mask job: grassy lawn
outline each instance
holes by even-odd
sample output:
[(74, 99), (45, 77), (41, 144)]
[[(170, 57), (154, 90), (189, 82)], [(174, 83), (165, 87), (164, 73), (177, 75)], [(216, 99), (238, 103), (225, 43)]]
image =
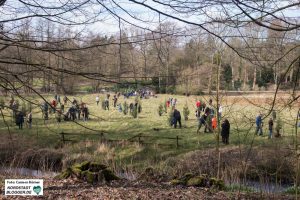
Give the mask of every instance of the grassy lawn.
[[(35, 148), (57, 148), (61, 146), (61, 132), (70, 133), (77, 133), (80, 135), (70, 136), (66, 137), (75, 141), (71, 144), (64, 145), (63, 149), (71, 158), (87, 155), (94, 159), (105, 160), (112, 160), (119, 165), (146, 167), (160, 162), (170, 157), (175, 156), (199, 149), (206, 149), (216, 147), (216, 134), (210, 133), (203, 133), (205, 127), (202, 127), (200, 135), (196, 133), (198, 123), (194, 114), (195, 110), (195, 100), (200, 97), (192, 96), (188, 97), (182, 96), (171, 96), (178, 99), (177, 109), (182, 113), (183, 107), (187, 102), (190, 112), (189, 120), (185, 121), (182, 115), (182, 120), (183, 128), (172, 129), (168, 124), (168, 117), (170, 109), (160, 117), (158, 114), (158, 105), (163, 102), (172, 95), (158, 95), (158, 98), (142, 99), (142, 111), (135, 120), (131, 115), (125, 115), (112, 106), (112, 99), (110, 102), (110, 110), (103, 110), (100, 103), (96, 105), (95, 100), (96, 94), (90, 94), (88, 95), (74, 96), (78, 100), (87, 103), (90, 113), (90, 120), (86, 122), (79, 120), (75, 122), (65, 122), (57, 123), (54, 114), (50, 115), (50, 120), (43, 121), (40, 110), (37, 106), (33, 106), (33, 125), (32, 129), (25, 128), (20, 131), (14, 124), (10, 116), (11, 114), (9, 110), (4, 110), (5, 118), (10, 127), (10, 132), (16, 136), (21, 135), (31, 141), (35, 141)], [(271, 145), (278, 142), (277, 139), (268, 140), (267, 133), (268, 122), (269, 116), (264, 121), (264, 137), (254, 135), (255, 126), (254, 123), (255, 117), (260, 111), (266, 114), (267, 112), (266, 108), (270, 107), (270, 97), (253, 96), (246, 99), (243, 97), (223, 97), (221, 103), (224, 108), (223, 116), (229, 119), (231, 125), (230, 142), (230, 146), (249, 146), (253, 143), (255, 145)], [(281, 110), (276, 114), (284, 121), (284, 127), (282, 131), (283, 136), (279, 143), (286, 145), (293, 143), (295, 118), (296, 120), (297, 107), (284, 108), (278, 103), (275, 108)], [(87, 134), (105, 132), (104, 137), (110, 140), (126, 140), (136, 135), (141, 133), (145, 136), (154, 136), (140, 138), (143, 142), (152, 144), (146, 145), (140, 145), (136, 143), (122, 142), (117, 142), (104, 146), (98, 142), (101, 136)], [(2, 119), (0, 121), (0, 135), (8, 135), (8, 130)], [(181, 138), (179, 142), (180, 147), (176, 149), (176, 140), (164, 139), (159, 137), (176, 137), (177, 135)], [(38, 104), (43, 101), (37, 97), (28, 97)], [(135, 100), (133, 96), (125, 101), (129, 104)], [(210, 97), (202, 95), (201, 99), (208, 100)], [(124, 99), (122, 95), (118, 102), (124, 103)], [(50, 101), (53, 97), (51, 96), (45, 96)], [(65, 110), (72, 104), (69, 101)], [(104, 99), (104, 95), (100, 95), (100, 100)], [(5, 99), (7, 105), (9, 99)], [(72, 100), (73, 96), (68, 96)], [(221, 143), (221, 148), (225, 146)]]

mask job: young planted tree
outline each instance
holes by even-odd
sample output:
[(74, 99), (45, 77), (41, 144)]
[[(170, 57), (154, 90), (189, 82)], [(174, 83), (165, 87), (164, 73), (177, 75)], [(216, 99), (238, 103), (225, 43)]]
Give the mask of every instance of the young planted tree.
[(138, 114), (138, 107), (134, 106), (131, 112), (129, 113), (134, 117), (132, 118), (137, 118)]
[(128, 112), (129, 107), (127, 102), (125, 101), (123, 104), (123, 112), (125, 116), (126, 114), (127, 116)]
[(162, 115), (164, 111), (163, 104), (161, 103), (158, 108), (158, 112), (159, 116), (163, 116)]
[(163, 105), (163, 109), (166, 114), (167, 112), (167, 101), (165, 101)]
[(186, 103), (183, 108), (183, 113), (185, 121), (186, 119), (187, 121), (190, 113), (190, 110), (189, 110), (187, 102)]

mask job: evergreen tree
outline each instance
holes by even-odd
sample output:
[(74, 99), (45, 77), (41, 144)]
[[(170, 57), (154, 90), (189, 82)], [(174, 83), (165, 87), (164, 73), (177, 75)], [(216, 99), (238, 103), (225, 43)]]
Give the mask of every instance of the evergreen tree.
[(162, 115), (164, 111), (163, 112), (164, 107), (163, 109), (163, 104), (161, 103), (158, 108), (158, 112), (159, 116), (163, 116)]
[(123, 111), (124, 115), (127, 115), (128, 113), (128, 105), (126, 101), (123, 103)]
[(188, 120), (188, 117), (190, 113), (190, 111), (188, 107), (187, 102), (183, 108), (183, 113), (185, 121), (186, 120)]

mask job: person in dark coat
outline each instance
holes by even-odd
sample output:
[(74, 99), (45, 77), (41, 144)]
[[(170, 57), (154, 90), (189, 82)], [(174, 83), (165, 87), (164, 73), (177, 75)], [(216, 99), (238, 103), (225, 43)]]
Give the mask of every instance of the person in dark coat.
[(173, 113), (174, 121), (174, 128), (177, 128), (177, 121), (179, 124), (179, 128), (181, 128), (181, 116), (180, 112), (176, 109), (174, 109), (174, 115)]
[(117, 105), (117, 101), (118, 99), (116, 95), (114, 95), (113, 100), (113, 104), (115, 108)]
[(70, 107), (68, 112), (70, 113), (70, 118), (73, 122), (76, 118), (76, 110), (74, 106), (73, 106), (71, 107)]
[(23, 129), (24, 117), (24, 116), (23, 112), (19, 112), (17, 115), (16, 124), (18, 125), (19, 129)]
[(272, 137), (273, 129), (273, 123), (274, 125), (273, 120), (271, 117), (268, 123), (269, 127), (269, 137), (267, 138), (271, 139), (273, 136)]
[(206, 123), (207, 116), (208, 115), (204, 114), (199, 118), (198, 123), (198, 127), (197, 132), (198, 134), (201, 128), (203, 124), (204, 126)]
[(229, 137), (230, 129), (230, 125), (229, 121), (225, 118), (221, 126), (222, 127), (221, 134), (222, 138), (222, 142), (225, 144), (229, 144)]
[(263, 124), (262, 118), (262, 114), (260, 113), (256, 118), (255, 122), (256, 124), (256, 129), (255, 134), (258, 134), (259, 131), (259, 135), (262, 136), (263, 134), (262, 128)]
[(63, 98), (64, 104), (67, 104), (67, 101), (68, 99), (65, 95)]
[(88, 120), (88, 116), (89, 112), (88, 111), (88, 106), (87, 108), (86, 103), (83, 108), (83, 112), (82, 110), (83, 114), (83, 120), (86, 121)]

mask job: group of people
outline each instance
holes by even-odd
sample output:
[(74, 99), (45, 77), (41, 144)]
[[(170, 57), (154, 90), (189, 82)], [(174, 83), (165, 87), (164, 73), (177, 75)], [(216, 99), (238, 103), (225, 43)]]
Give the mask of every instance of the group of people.
[[(62, 116), (65, 121), (80, 119), (82, 118), (86, 122), (89, 118), (89, 110), (87, 104), (83, 102), (79, 103), (75, 98), (71, 102), (65, 95), (62, 102), (59, 95), (55, 95), (53, 99), (49, 102), (43, 102), (41, 107), (44, 119), (46, 120), (50, 117), (48, 113), (55, 113), (57, 121), (61, 123)], [(207, 133), (207, 132), (212, 133), (217, 128), (218, 122), (216, 114), (216, 110), (217, 110), (220, 121), (222, 117), (223, 107), (219, 104), (216, 109), (213, 105), (213, 101), (210, 99), (207, 106), (204, 101), (197, 100), (196, 105), (195, 116), (197, 117), (198, 123), (197, 133), (199, 133), (203, 125), (204, 127), (204, 132)], [(31, 109), (27, 114), (19, 110), (19, 105), (18, 101), (13, 98), (9, 101), (9, 106), (12, 111), (13, 118), (14, 118), (17, 126), (22, 130), (25, 118), (29, 128), (33, 127), (32, 126), (32, 114)], [(175, 129), (179, 124), (179, 128), (183, 127), (182, 126), (181, 121), (181, 115), (180, 111), (176, 109), (178, 102), (177, 98), (170, 97), (166, 102), (166, 106), (167, 108), (171, 107), (172, 109), (171, 119), (170, 123)], [(225, 145), (229, 143), (230, 125), (229, 119), (224, 118), (221, 124), (221, 131), (222, 141)], [(260, 112), (256, 117), (255, 121), (256, 127), (255, 134), (262, 136), (263, 134), (263, 118)], [(268, 138), (273, 138), (273, 131), (276, 118), (276, 112), (272, 111), (272, 116), (268, 121)], [(113, 106), (122, 112), (122, 107), (120, 103), (118, 105), (118, 100), (120, 96), (120, 92), (113, 95), (112, 102)], [(109, 110), (110, 100), (110, 94), (107, 94), (104, 103), (103, 101), (105, 110)], [(129, 104), (130, 113), (136, 108), (139, 109), (138, 102)], [(69, 100), (71, 105), (66, 113), (64, 114), (65, 106)], [(96, 104), (99, 105), (100, 99), (98, 94), (96, 97)], [(148, 95), (148, 91), (144, 91), (143, 95)], [(275, 135), (277, 138), (278, 134)]]
[[(80, 102), (82, 103), (78, 103), (78, 101), (74, 98), (71, 105), (68, 110), (64, 115), (64, 121), (73, 121), (78, 119), (78, 120), (82, 119), (83, 121), (87, 121), (89, 118), (89, 110), (87, 104), (82, 101)], [(60, 115), (56, 118), (60, 120)], [(63, 113), (61, 112), (59, 112), (59, 114)]]
[(176, 104), (177, 106), (178, 100), (175, 98), (170, 97), (166, 102), (167, 109), (168, 108), (170, 107), (175, 108)]
[(178, 104), (178, 100), (175, 98), (171, 97), (170, 96), (166, 102), (166, 107), (169, 108), (170, 108), (171, 106), (172, 110), (171, 114), (170, 119), (171, 117), (170, 122), (171, 127), (177, 128), (177, 123), (179, 126), (180, 129), (182, 127), (181, 120), (181, 115), (180, 111), (176, 109), (176, 105)]
[[(215, 109), (212, 104), (213, 104), (213, 102), (211, 98), (208, 105), (204, 104), (206, 103), (199, 100), (196, 101), (196, 109), (195, 114), (197, 118), (198, 122), (198, 126), (197, 133), (200, 133), (201, 126), (205, 126), (204, 131), (206, 134), (207, 132), (211, 133), (217, 128), (217, 124), (218, 122), (216, 114)], [(221, 126), (221, 130), (222, 142), (225, 144), (229, 144), (230, 122), (225, 118), (222, 122)], [(221, 119), (223, 110), (222, 106), (219, 104), (217, 108), (218, 109), (218, 113), (219, 119)], [(204, 112), (203, 113), (203, 114), (200, 113)]]
[[(256, 129), (255, 134), (261, 136), (263, 135), (263, 117), (262, 113), (259, 113), (256, 117), (255, 121), (256, 127)], [(269, 118), (268, 123), (268, 133), (269, 131), (268, 137), (269, 139), (273, 138), (274, 126), (276, 118), (276, 112), (274, 109), (272, 112), (272, 117)], [(276, 131), (275, 137), (280, 137), (280, 133), (279, 132), (281, 128), (279, 124)], [(277, 123), (279, 123), (278, 121)]]
[[(72, 101), (65, 96), (64, 95), (63, 100), (62, 102), (59, 95), (55, 95), (53, 99), (49, 102), (43, 102), (41, 107), (44, 120), (48, 120), (49, 118), (49, 113), (51, 114), (55, 114), (55, 119), (56, 117), (57, 122), (61, 122), (63, 118), (65, 120), (63, 121), (68, 121), (72, 120), (73, 121), (77, 119), (81, 119), (82, 118), (86, 122), (89, 118), (89, 111), (87, 106), (84, 102), (78, 103), (77, 99), (74, 98), (73, 101)], [(71, 105), (67, 111), (66, 113), (65, 111), (65, 104), (66, 106), (69, 100), (71, 103)], [(50, 110), (49, 108), (50, 105)]]
[[(205, 104), (205, 102), (201, 102), (200, 100), (196, 101), (196, 109), (195, 114), (197, 118), (198, 122), (198, 126), (197, 133), (200, 133), (200, 130), (203, 125), (205, 127), (204, 130), (205, 133), (209, 132), (212, 133), (217, 127), (217, 118), (215, 114), (215, 109), (212, 104), (213, 104), (213, 102), (211, 98), (208, 105)], [(178, 102), (176, 98), (169, 98), (166, 102), (166, 107), (172, 107), (171, 119), (170, 121), (171, 125), (175, 128), (177, 128), (177, 124), (178, 124), (180, 129), (182, 127), (181, 120), (181, 113), (176, 108), (176, 106)], [(229, 123), (228, 119), (224, 118), (221, 125), (221, 130), (222, 142), (225, 144), (229, 144), (230, 123)], [(223, 109), (222, 107), (219, 103), (218, 108), (218, 113), (220, 120), (222, 115)]]
[(32, 114), (31, 109), (27, 112), (19, 109), (19, 104), (18, 100), (15, 100), (13, 96), (9, 102), (9, 107), (12, 111), (12, 115), (15, 122), (19, 129), (23, 129), (23, 125), (25, 121), (25, 117), (26, 119), (26, 120), (28, 128), (31, 128), (32, 126)]
[[(103, 103), (102, 106), (104, 110), (109, 110), (109, 107), (110, 103), (109, 105), (110, 98), (110, 94), (107, 94), (105, 100), (101, 103)], [(116, 93), (115, 95), (114, 93), (113, 100), (112, 98), (114, 108), (118, 107), (117, 106), (117, 103), (119, 98), (121, 94), (120, 93)], [(97, 107), (99, 105), (100, 99), (99, 95), (97, 95), (96, 98), (96, 103)]]

